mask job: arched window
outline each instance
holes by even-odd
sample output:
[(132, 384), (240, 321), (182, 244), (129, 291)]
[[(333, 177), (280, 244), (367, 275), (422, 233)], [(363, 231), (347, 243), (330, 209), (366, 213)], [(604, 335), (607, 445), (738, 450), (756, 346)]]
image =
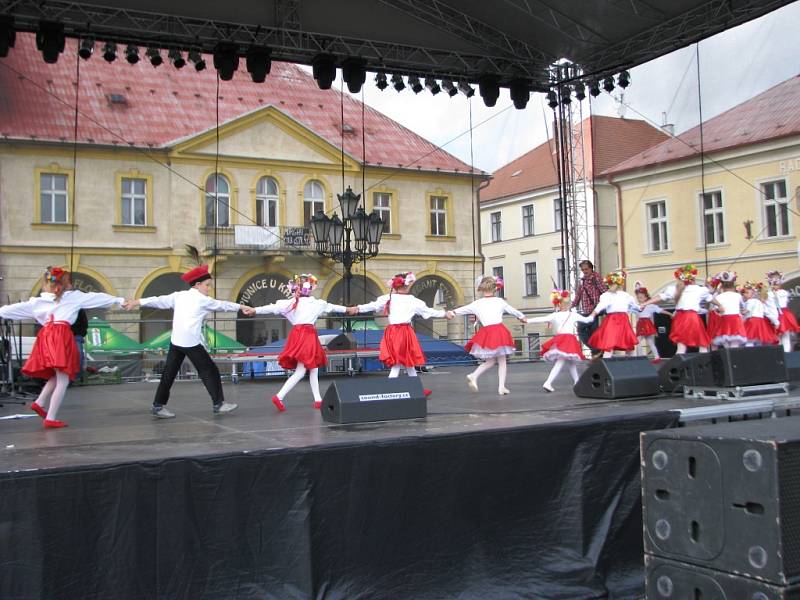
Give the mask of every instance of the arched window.
[(305, 184), (304, 193), (304, 225), (309, 226), (311, 217), (319, 211), (324, 211), (324, 189), (321, 183), (315, 180), (311, 180)]
[(260, 226), (275, 227), (278, 225), (278, 184), (272, 177), (261, 177), (257, 183), (256, 194), (256, 224)]
[(206, 226), (228, 227), (230, 224), (230, 185), (227, 179), (224, 175), (217, 173), (216, 175), (212, 174), (206, 181), (205, 189), (206, 193), (205, 212)]

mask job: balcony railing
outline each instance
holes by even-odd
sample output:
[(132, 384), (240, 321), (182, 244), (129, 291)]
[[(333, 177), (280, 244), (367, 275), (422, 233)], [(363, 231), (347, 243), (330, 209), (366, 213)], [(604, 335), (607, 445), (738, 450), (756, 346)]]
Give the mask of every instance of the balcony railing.
[(274, 227), (251, 225), (236, 225), (229, 227), (207, 228), (204, 233), (206, 250), (254, 252), (276, 252), (307, 251), (312, 248), (313, 238), (309, 228), (298, 226), (282, 226)]

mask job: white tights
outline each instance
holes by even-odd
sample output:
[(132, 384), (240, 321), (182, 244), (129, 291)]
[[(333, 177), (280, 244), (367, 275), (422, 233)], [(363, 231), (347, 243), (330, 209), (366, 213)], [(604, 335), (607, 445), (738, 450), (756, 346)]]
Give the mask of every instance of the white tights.
[(792, 346), (791, 333), (787, 332), (780, 335), (780, 342), (782, 345), (785, 352), (789, 352), (792, 351)]
[[(687, 346), (684, 344), (679, 342), (678, 341), (677, 346), (676, 354), (685, 354), (687, 351)], [(700, 353), (707, 353), (708, 351), (708, 347), (699, 347), (698, 349)]]
[(656, 344), (656, 335), (645, 336), (644, 339), (652, 354), (654, 359), (659, 359), (660, 357)]
[(484, 372), (488, 370), (496, 364), (498, 367), (498, 390), (500, 391), (505, 390), (505, 385), (507, 373), (507, 361), (505, 355), (501, 355), (488, 358), (482, 363), (470, 374), (470, 378), (477, 384), (478, 379)]
[(47, 420), (56, 420), (57, 414), (69, 384), (69, 377), (67, 373), (60, 370), (56, 370), (55, 375), (46, 382), (35, 402), (37, 404), (43, 408), (47, 407), (48, 399), (50, 400), (47, 416)]
[[(288, 392), (292, 390), (299, 381), (305, 376), (307, 369), (303, 364), (298, 363), (294, 373), (288, 378), (277, 394), (278, 398), (282, 401)], [(309, 381), (314, 400), (316, 402), (322, 402), (320, 391), (318, 377), (318, 368), (312, 368), (309, 373)]]
[(405, 367), (408, 377), (416, 377), (417, 375), (415, 366), (407, 366), (395, 365), (390, 368), (389, 378), (397, 378), (401, 370)]
[(552, 387), (553, 382), (565, 365), (568, 365), (569, 373), (573, 381), (573, 384), (577, 383), (579, 377), (577, 367), (575, 361), (569, 361), (565, 359), (558, 359), (554, 364), (544, 384), (545, 386)]

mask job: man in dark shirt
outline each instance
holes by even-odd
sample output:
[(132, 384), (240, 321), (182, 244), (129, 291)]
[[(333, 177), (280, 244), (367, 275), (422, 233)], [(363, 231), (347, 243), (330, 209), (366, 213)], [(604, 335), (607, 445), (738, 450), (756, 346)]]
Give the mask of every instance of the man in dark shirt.
[[(577, 309), (584, 316), (589, 315), (594, 309), (599, 301), (600, 295), (608, 289), (600, 275), (594, 271), (593, 263), (587, 259), (579, 263), (579, 267), (583, 275), (578, 285), (572, 307)], [(589, 348), (593, 355), (597, 355), (599, 351), (588, 344), (589, 339), (599, 326), (599, 322), (596, 318), (592, 323), (578, 323), (577, 330), (579, 339)]]

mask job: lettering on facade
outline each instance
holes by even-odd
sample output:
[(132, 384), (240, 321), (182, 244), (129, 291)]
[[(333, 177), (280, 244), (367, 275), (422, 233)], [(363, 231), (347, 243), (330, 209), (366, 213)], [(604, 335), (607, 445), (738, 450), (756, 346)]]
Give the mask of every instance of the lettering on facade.
[(416, 282), (411, 289), (412, 294), (419, 297), (424, 300), (430, 305), (443, 304), (449, 309), (456, 307), (456, 299), (454, 291), (448, 283), (439, 277), (433, 276), (426, 276)]
[[(239, 303), (253, 306), (257, 306), (273, 302), (278, 299), (291, 297), (291, 293), (288, 287), (287, 281), (284, 277), (268, 275), (252, 279), (243, 289), (238, 298)], [(257, 303), (250, 302), (257, 298)]]
[(306, 247), (310, 246), (310, 231), (308, 228), (298, 227), (286, 227), (283, 236), (284, 245), (292, 247)]
[(73, 284), (73, 288), (86, 293), (97, 292), (104, 292), (105, 290), (100, 286), (98, 282), (91, 278), (73, 273), (72, 278)]
[(800, 157), (792, 159), (784, 160), (779, 162), (779, 171), (781, 175), (787, 175), (792, 172), (796, 171), (800, 171)]

